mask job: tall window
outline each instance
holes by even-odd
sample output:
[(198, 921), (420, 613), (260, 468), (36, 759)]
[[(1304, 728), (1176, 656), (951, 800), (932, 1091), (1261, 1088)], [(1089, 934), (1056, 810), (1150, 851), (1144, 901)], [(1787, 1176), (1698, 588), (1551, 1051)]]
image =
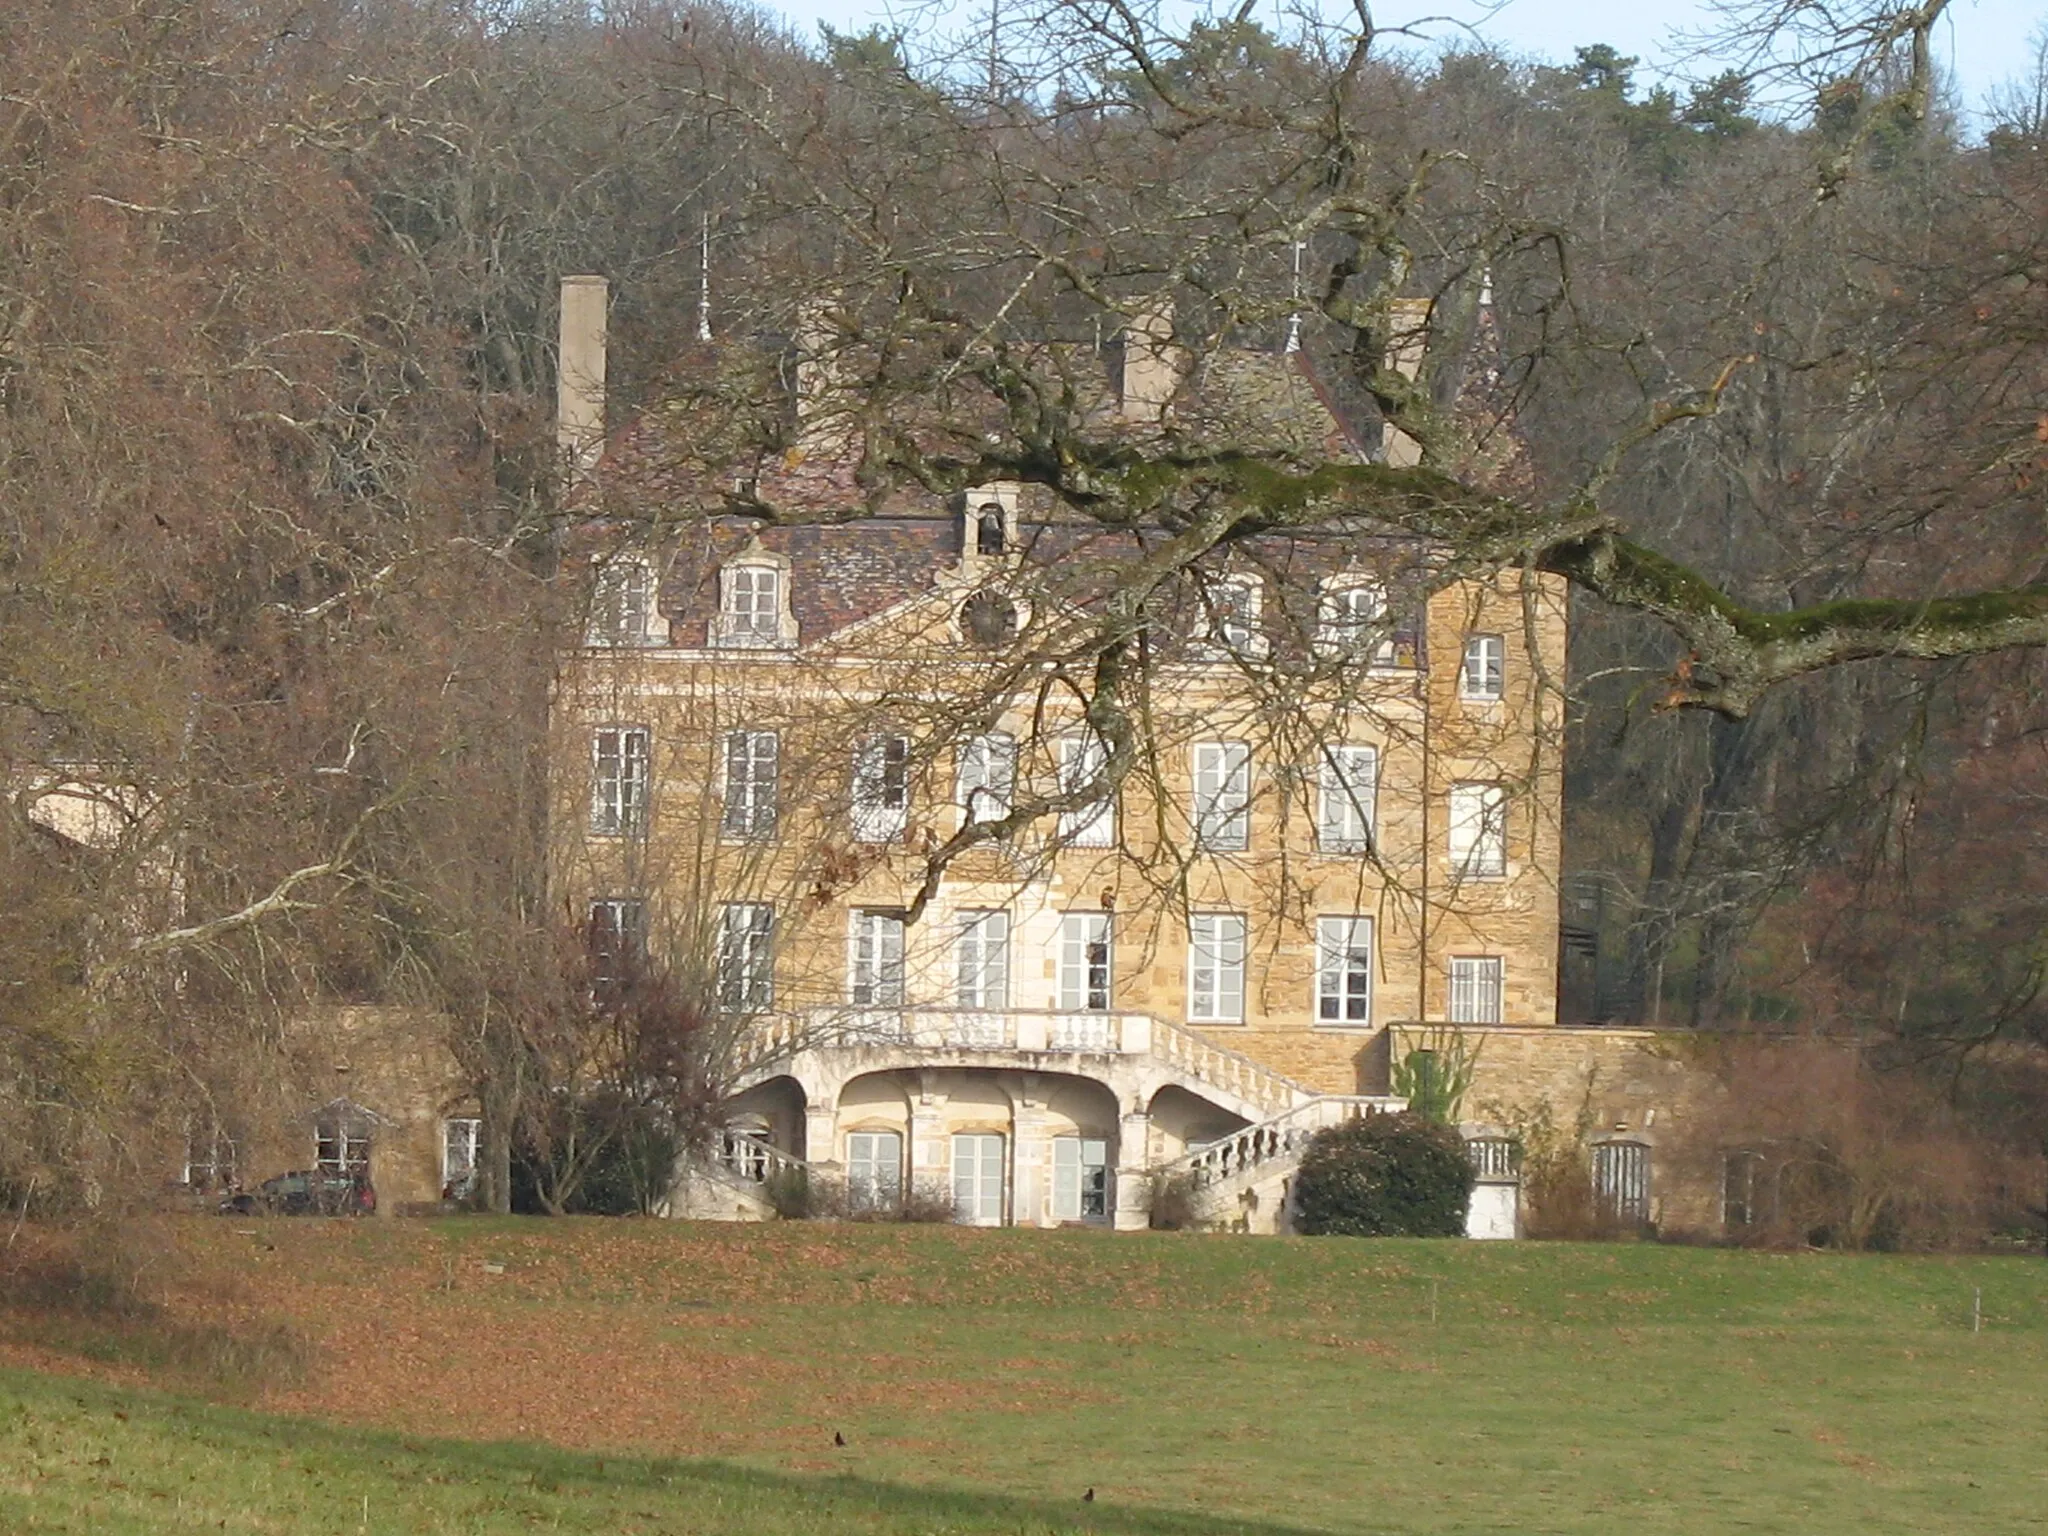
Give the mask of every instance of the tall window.
[(886, 1210), (900, 1206), (902, 1198), (902, 1136), (896, 1131), (854, 1131), (847, 1136), (847, 1184), (850, 1203), (857, 1209)]
[(653, 570), (641, 560), (624, 558), (604, 563), (598, 571), (593, 591), (587, 642), (594, 646), (637, 646), (647, 642), (654, 605), (655, 582)]
[[(1106, 786), (1102, 787), (1100, 798), (1078, 808), (1063, 812), (1060, 819), (1060, 838), (1070, 845), (1089, 847), (1111, 847), (1115, 834), (1113, 796)], [(1100, 738), (1091, 734), (1064, 738), (1060, 742), (1060, 789), (1063, 794), (1074, 794), (1100, 777), (1107, 764), (1107, 748)]]
[(1244, 976), (1247, 926), (1243, 916), (1218, 914), (1193, 914), (1189, 920), (1189, 965), (1188, 1018), (1202, 1022), (1242, 1023), (1244, 1017)]
[(1198, 649), (1214, 655), (1256, 657), (1265, 655), (1266, 646), (1262, 623), (1262, 586), (1257, 576), (1238, 574), (1211, 581), (1202, 590), (1201, 597), (1207, 621), (1204, 642)]
[(638, 836), (645, 830), (649, 772), (649, 733), (644, 727), (600, 727), (593, 734), (593, 768), (590, 829), (593, 834), (605, 836)]
[(1194, 820), (1197, 847), (1210, 851), (1236, 851), (1249, 846), (1250, 748), (1244, 743), (1203, 743), (1193, 747)]
[(956, 799), (969, 823), (999, 821), (1010, 813), (1015, 782), (1016, 742), (1006, 733), (991, 733), (962, 740), (957, 753)]
[(1373, 921), (1367, 917), (1347, 916), (1318, 918), (1317, 1021), (1324, 1024), (1359, 1025), (1371, 1023)]
[(1759, 1203), (1759, 1173), (1763, 1165), (1763, 1158), (1756, 1152), (1738, 1149), (1727, 1153), (1724, 1159), (1723, 1200), (1723, 1221), (1725, 1226), (1732, 1228), (1750, 1227), (1763, 1219)]
[(1449, 849), (1453, 875), (1462, 878), (1492, 878), (1506, 875), (1506, 789), (1498, 784), (1461, 783), (1452, 785), (1449, 796)]
[(775, 837), (778, 816), (779, 738), (777, 732), (765, 730), (737, 730), (726, 733), (721, 833), (727, 840), (766, 841)]
[(967, 1225), (998, 1225), (1002, 1222), (1007, 1138), (995, 1133), (955, 1133), (951, 1141), (955, 1220)]
[(602, 898), (591, 902), (586, 938), (590, 981), (593, 1000), (601, 1007), (615, 1007), (644, 961), (646, 942), (645, 908), (641, 900), (629, 898)]
[(717, 973), (717, 994), (720, 1010), (729, 1013), (756, 1012), (773, 1006), (772, 952), (774, 928), (774, 908), (764, 903), (734, 903), (722, 907)]
[(717, 643), (746, 648), (769, 648), (782, 644), (782, 572), (778, 566), (766, 564), (739, 564), (727, 567), (721, 574), (722, 585), (721, 606), (714, 637)]
[(1009, 916), (1002, 911), (962, 912), (956, 948), (956, 1000), (960, 1008), (974, 1010), (998, 1010), (1008, 1006), (1008, 986)]
[(479, 1164), (481, 1120), (476, 1118), (452, 1118), (443, 1120), (442, 1179), (442, 1199), (463, 1199), (472, 1192)]
[(1318, 640), (1321, 647), (1334, 656), (1366, 659), (1375, 665), (1390, 665), (1395, 661), (1396, 647), (1387, 622), (1388, 605), (1384, 589), (1372, 582), (1352, 580), (1325, 586), (1319, 604)]
[(1319, 851), (1332, 854), (1357, 854), (1371, 851), (1377, 779), (1377, 751), (1371, 746), (1341, 744), (1324, 747), (1318, 777), (1317, 835)]
[(907, 823), (910, 743), (904, 736), (875, 736), (861, 742), (855, 752), (852, 806), (853, 834), (858, 841), (876, 843), (893, 841), (903, 836)]
[(1058, 1008), (1070, 1012), (1107, 1010), (1110, 1005), (1113, 964), (1111, 922), (1108, 913), (1070, 913), (1062, 917), (1058, 963)]
[(1503, 1002), (1503, 961), (1498, 957), (1453, 957), (1450, 962), (1450, 996), (1449, 1019), (1451, 1023), (1492, 1024), (1501, 1022)]
[(849, 1001), (857, 1007), (901, 1007), (904, 1001), (904, 924), (900, 913), (857, 908), (851, 915), (849, 982)]
[(1620, 1140), (1595, 1143), (1592, 1149), (1593, 1181), (1596, 1202), (1604, 1214), (1616, 1221), (1641, 1223), (1650, 1218), (1650, 1169), (1649, 1148), (1642, 1142)]
[(1499, 635), (1473, 635), (1466, 638), (1462, 658), (1459, 683), (1460, 697), (1465, 700), (1487, 702), (1499, 700), (1503, 694), (1504, 664), (1504, 638)]
[(1108, 1165), (1106, 1140), (1081, 1136), (1062, 1136), (1053, 1139), (1053, 1217), (1061, 1221), (1095, 1221), (1105, 1219), (1108, 1213)]

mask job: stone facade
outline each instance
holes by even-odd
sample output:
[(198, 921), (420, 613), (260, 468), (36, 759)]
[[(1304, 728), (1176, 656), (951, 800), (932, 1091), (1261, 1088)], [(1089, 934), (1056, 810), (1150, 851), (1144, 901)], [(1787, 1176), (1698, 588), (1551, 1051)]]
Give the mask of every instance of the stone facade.
[[(786, 1166), (900, 1197), (928, 1185), (976, 1221), (1141, 1223), (1156, 1178), (1292, 1140), (1257, 1132), (1385, 1099), (1391, 1032), (1407, 1021), (1465, 1018), (1541, 1034), (1556, 1029), (1565, 590), (1557, 579), (1519, 572), (1443, 581), (1436, 551), (1365, 525), (1334, 541), (1261, 535), (1154, 602), (1141, 684), (1121, 695), (1144, 719), (1112, 802), (1076, 803), (1109, 742), (1088, 712), (1091, 681), (1066, 675), (1062, 646), (1083, 637), (1146, 542), (1065, 515), (1025, 485), (986, 485), (950, 501), (901, 495), (848, 520), (859, 494), (843, 444), (808, 439), (763, 472), (762, 497), (817, 512), (819, 522), (764, 525), (719, 514), (717, 487), (692, 479), (677, 416), (658, 410), (615, 437), (590, 480), (593, 622), (586, 646), (563, 660), (553, 707), (557, 889), (606, 944), (687, 976), (736, 1017), (732, 1167)], [(1275, 412), (1317, 453), (1362, 456), (1299, 355), (1221, 358), (1170, 410)], [(993, 820), (1037, 803), (997, 839), (970, 841), (975, 804)], [(717, 1192), (677, 1199), (679, 1210), (729, 1204)], [(1001, 793), (986, 789), (991, 752), (1003, 759)]]

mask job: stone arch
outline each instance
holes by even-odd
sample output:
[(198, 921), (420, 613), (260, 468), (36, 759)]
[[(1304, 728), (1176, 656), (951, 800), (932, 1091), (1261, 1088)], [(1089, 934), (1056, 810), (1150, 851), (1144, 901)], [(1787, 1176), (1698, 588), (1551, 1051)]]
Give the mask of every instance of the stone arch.
[(1252, 1123), (1248, 1118), (1176, 1084), (1168, 1084), (1158, 1089), (1150, 1099), (1148, 1107), (1153, 1135), (1158, 1145), (1160, 1162), (1170, 1162), (1191, 1148), (1221, 1139)]

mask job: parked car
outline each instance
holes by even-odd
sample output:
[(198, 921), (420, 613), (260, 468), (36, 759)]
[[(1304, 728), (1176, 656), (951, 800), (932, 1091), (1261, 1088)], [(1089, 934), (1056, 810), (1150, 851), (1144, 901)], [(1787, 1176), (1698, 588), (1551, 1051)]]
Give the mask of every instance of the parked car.
[(296, 1170), (265, 1180), (255, 1191), (234, 1193), (219, 1203), (221, 1214), (248, 1215), (372, 1215), (376, 1210), (376, 1193), (366, 1174), (339, 1174), (328, 1170)]

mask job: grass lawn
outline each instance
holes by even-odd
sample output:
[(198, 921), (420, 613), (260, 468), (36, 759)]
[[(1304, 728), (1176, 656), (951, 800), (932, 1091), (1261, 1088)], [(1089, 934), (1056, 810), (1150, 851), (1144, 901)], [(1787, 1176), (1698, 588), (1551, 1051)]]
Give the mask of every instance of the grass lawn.
[[(159, 1328), (296, 1331), (309, 1350), (304, 1377), (253, 1383), (237, 1407), (203, 1403), (134, 1325), (57, 1329), (0, 1308), (0, 1358), (44, 1368), (0, 1373), (0, 1532), (209, 1530), (283, 1532), (1164, 1532), (2048, 1532), (2048, 1263), (2031, 1260), (1784, 1256), (1655, 1247), (1436, 1243), (799, 1225), (758, 1228), (598, 1222), (211, 1222), (194, 1219), (156, 1233)], [(1982, 1288), (1984, 1331), (1971, 1332), (1972, 1291)]]

